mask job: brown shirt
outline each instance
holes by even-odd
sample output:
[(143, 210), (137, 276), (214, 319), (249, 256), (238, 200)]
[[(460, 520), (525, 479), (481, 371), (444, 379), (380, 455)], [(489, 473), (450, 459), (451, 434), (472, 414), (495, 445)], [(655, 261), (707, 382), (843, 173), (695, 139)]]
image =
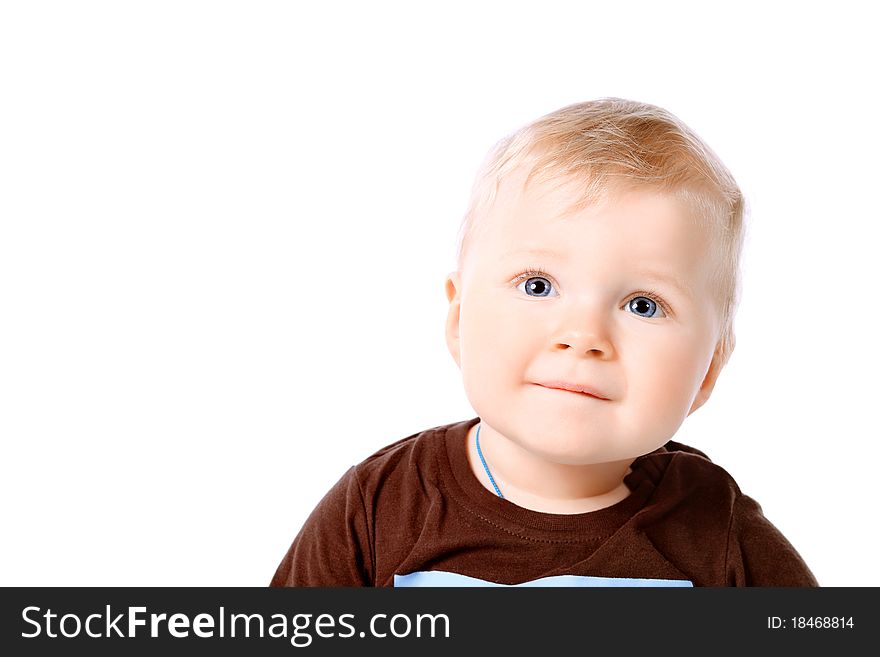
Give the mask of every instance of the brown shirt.
[(467, 458), (467, 431), (479, 422), (479, 417), (422, 431), (385, 447), (347, 471), (312, 512), (275, 573), (271, 586), (395, 586), (395, 578), (425, 571), (445, 571), (500, 584), (520, 584), (561, 575), (683, 581), (698, 586), (818, 586), (814, 576), (791, 544), (764, 516), (758, 503), (743, 494), (729, 474), (699, 451), (672, 441), (654, 452), (635, 459), (624, 481), (632, 492), (627, 498), (602, 510), (571, 515), (543, 513), (519, 507), (485, 489), (472, 472)]

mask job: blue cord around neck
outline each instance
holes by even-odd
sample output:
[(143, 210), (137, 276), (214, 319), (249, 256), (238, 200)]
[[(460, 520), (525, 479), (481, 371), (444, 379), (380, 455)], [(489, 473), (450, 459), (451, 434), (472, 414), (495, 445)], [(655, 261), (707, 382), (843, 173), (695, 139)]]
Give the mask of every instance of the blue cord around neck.
[(502, 494), (491, 473), (483, 455), (480, 446), (479, 437), (481, 425), (477, 427), (476, 440), (476, 446), (479, 457), (487, 475), (495, 490), (495, 491), (500, 498), (505, 499)]

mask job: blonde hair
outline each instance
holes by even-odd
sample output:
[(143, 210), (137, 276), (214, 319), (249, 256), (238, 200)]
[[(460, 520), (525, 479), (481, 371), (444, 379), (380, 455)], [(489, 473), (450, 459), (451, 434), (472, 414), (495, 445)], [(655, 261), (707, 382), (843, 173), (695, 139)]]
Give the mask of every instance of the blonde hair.
[(468, 209), (459, 230), (456, 255), (459, 271), (465, 262), (469, 245), (482, 230), (480, 220), (491, 208), (501, 182), (513, 172), (523, 169), (527, 172), (525, 183), (555, 181), (561, 184), (579, 183), (582, 192), (575, 206), (581, 208), (606, 199), (614, 194), (636, 189), (668, 193), (682, 200), (690, 210), (697, 224), (709, 226), (712, 231), (715, 255), (712, 282), (716, 291), (722, 326), (718, 344), (722, 364), (727, 363), (734, 346), (734, 319), (741, 295), (741, 256), (745, 232), (745, 205), (743, 195), (731, 174), (715, 153), (676, 116), (657, 106), (619, 98), (603, 98), (568, 106), (537, 119), (499, 141), (490, 151), (477, 174)]

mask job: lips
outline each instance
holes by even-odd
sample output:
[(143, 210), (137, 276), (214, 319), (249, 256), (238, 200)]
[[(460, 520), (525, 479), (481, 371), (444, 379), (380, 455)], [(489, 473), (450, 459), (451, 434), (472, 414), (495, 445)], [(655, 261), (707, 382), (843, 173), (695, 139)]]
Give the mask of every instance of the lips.
[(610, 400), (594, 387), (584, 384), (580, 384), (556, 380), (544, 382), (538, 383), (539, 386), (555, 389), (579, 393), (599, 399), (604, 400)]

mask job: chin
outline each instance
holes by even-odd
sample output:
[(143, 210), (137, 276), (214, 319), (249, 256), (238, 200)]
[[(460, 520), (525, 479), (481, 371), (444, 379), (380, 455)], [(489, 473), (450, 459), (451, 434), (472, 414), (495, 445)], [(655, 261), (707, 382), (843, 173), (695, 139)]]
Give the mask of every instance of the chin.
[(568, 448), (548, 449), (544, 448), (531, 450), (547, 461), (563, 465), (579, 466), (618, 461), (635, 458), (609, 446), (596, 446), (588, 449), (582, 445), (576, 447)]

